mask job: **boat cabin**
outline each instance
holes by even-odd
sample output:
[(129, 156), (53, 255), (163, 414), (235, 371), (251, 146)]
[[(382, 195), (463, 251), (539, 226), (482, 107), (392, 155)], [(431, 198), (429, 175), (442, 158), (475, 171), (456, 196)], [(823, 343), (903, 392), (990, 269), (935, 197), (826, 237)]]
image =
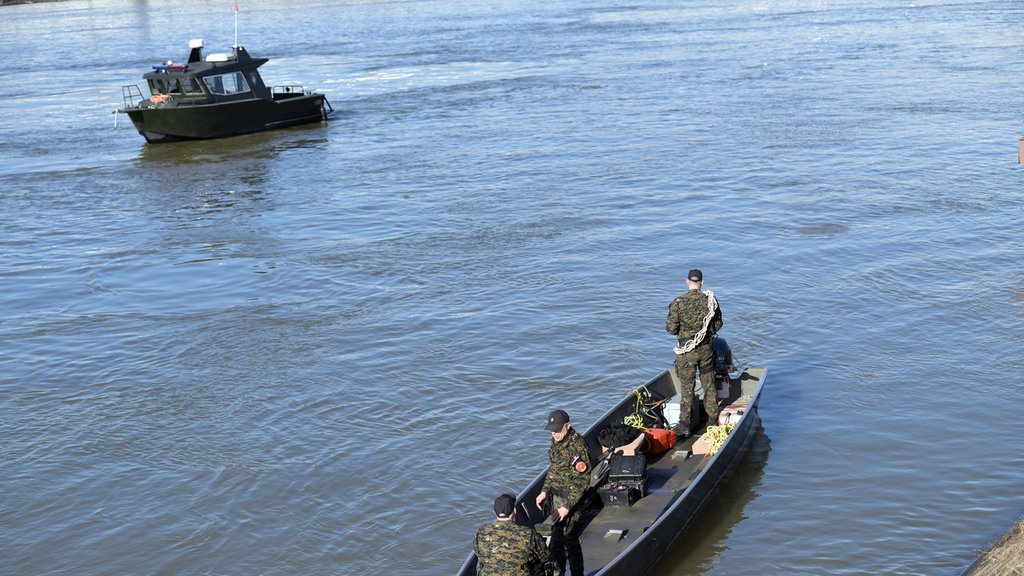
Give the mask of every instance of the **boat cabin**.
[(213, 53), (202, 59), (203, 40), (192, 40), (189, 44), (191, 50), (188, 62), (184, 64), (176, 64), (172, 61), (153, 66), (153, 70), (143, 75), (151, 93), (151, 101), (185, 100), (193, 102), (197, 100), (219, 102), (250, 98), (271, 99), (271, 91), (265, 86), (256, 68), (269, 61), (265, 58), (252, 58), (242, 46), (233, 46), (233, 54)]

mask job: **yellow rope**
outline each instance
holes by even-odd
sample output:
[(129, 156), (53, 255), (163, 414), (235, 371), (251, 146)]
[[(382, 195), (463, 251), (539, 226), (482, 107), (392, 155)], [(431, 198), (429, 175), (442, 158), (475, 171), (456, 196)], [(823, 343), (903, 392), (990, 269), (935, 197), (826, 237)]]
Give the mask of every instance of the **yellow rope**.
[(644, 431), (646, 428), (643, 424), (643, 418), (640, 413), (642, 404), (641, 396), (638, 390), (634, 389), (632, 392), (636, 397), (636, 404), (634, 413), (623, 418), (623, 423), (630, 426)]
[(731, 432), (735, 428), (735, 424), (729, 424), (722, 426), (707, 426), (706, 432), (704, 436), (707, 442), (708, 448), (708, 455), (714, 455), (722, 446)]
[(633, 415), (626, 416), (623, 420), (624, 423), (630, 426), (642, 430), (646, 429), (644, 428), (642, 419), (641, 415), (637, 414), (631, 414)]

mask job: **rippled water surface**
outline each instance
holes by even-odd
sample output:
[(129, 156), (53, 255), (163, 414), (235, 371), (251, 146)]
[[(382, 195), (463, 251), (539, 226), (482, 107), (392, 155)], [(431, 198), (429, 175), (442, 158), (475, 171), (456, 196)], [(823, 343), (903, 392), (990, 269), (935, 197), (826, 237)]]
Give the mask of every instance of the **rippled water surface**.
[(456, 572), (498, 492), (521, 489), (543, 467), (548, 439), (540, 421), (556, 406), (587, 428), (616, 398), (671, 365), (673, 339), (662, 331), (667, 303), (682, 290), (684, 270), (700, 266), (725, 311), (725, 336), (742, 363), (770, 368), (762, 406), (763, 434), (690, 532), (661, 564), (657, 574), (957, 574), (1024, 512), (1021, 372), (1024, 367), (1024, 196), (1016, 153), (1024, 109), (1018, 70), (1024, 57), (1023, 11), (1013, 2), (756, 1), (696, 2), (239, 2), (238, 39), (253, 55), (272, 58), (261, 70), (268, 84), (298, 83), (325, 92), (335, 110), (328, 124), (198, 143), (149, 146), (116, 110), (124, 84), (137, 84), (152, 64), (186, 58), (189, 38), (204, 38), (208, 51), (227, 51), (234, 38), (231, 2), (97, 0), (0, 7), (0, 462), (0, 551), (9, 574), (307, 574), (432, 575)]

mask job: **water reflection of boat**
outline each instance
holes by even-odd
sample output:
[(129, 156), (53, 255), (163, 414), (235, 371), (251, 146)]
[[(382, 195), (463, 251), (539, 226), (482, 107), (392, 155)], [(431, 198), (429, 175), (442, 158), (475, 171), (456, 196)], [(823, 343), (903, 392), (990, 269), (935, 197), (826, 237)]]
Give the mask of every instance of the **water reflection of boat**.
[(245, 170), (253, 166), (259, 166), (261, 170), (267, 169), (269, 161), (276, 159), (283, 153), (293, 150), (323, 149), (329, 142), (325, 132), (317, 125), (307, 124), (294, 127), (286, 132), (259, 132), (237, 136), (229, 139), (216, 139), (194, 140), (187, 146), (140, 146), (135, 159), (149, 166), (160, 165), (185, 166), (207, 165), (207, 170), (214, 169), (213, 165), (223, 165), (229, 170)]
[[(767, 370), (763, 368), (747, 368), (732, 380), (729, 393), (720, 399), (721, 405), (732, 405), (741, 410), (733, 430), (715, 454), (688, 457), (698, 439), (685, 439), (667, 452), (647, 459), (647, 493), (627, 507), (605, 505), (600, 498), (591, 498), (581, 541), (587, 574), (594, 576), (637, 576), (648, 574), (669, 549), (679, 547), (677, 540), (714, 492), (719, 482), (741, 458), (754, 437), (761, 431), (758, 405)], [(593, 457), (597, 458), (601, 452), (598, 438), (600, 431), (636, 412), (638, 397), (654, 407), (679, 393), (679, 384), (673, 371), (666, 371), (620, 401), (584, 434)], [(543, 523), (545, 516), (533, 503), (543, 487), (546, 472), (539, 476), (516, 499), (517, 523), (533, 526)], [(472, 553), (459, 571), (460, 576), (476, 575), (476, 556)]]
[(251, 57), (243, 46), (234, 45), (232, 54), (210, 54), (204, 60), (202, 54), (203, 40), (192, 40), (189, 44), (191, 51), (186, 64), (176, 64), (171, 61), (153, 67), (152, 71), (143, 75), (152, 96), (145, 98), (137, 85), (122, 86), (124, 107), (117, 112), (127, 114), (139, 132), (151, 143), (224, 137), (325, 120), (333, 109), (324, 95), (306, 90), (300, 86), (278, 86), (267, 88), (257, 69), (269, 59)]

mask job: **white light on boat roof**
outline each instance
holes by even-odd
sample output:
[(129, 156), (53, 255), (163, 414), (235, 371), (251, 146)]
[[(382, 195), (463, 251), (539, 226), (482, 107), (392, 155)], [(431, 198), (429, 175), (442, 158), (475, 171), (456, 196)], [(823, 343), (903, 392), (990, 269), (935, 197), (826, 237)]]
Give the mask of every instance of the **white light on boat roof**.
[(204, 48), (203, 39), (190, 39), (188, 45), (190, 49), (200, 48)]
[(209, 62), (226, 62), (229, 58), (227, 54), (221, 53), (212, 53), (207, 56), (206, 61)]

